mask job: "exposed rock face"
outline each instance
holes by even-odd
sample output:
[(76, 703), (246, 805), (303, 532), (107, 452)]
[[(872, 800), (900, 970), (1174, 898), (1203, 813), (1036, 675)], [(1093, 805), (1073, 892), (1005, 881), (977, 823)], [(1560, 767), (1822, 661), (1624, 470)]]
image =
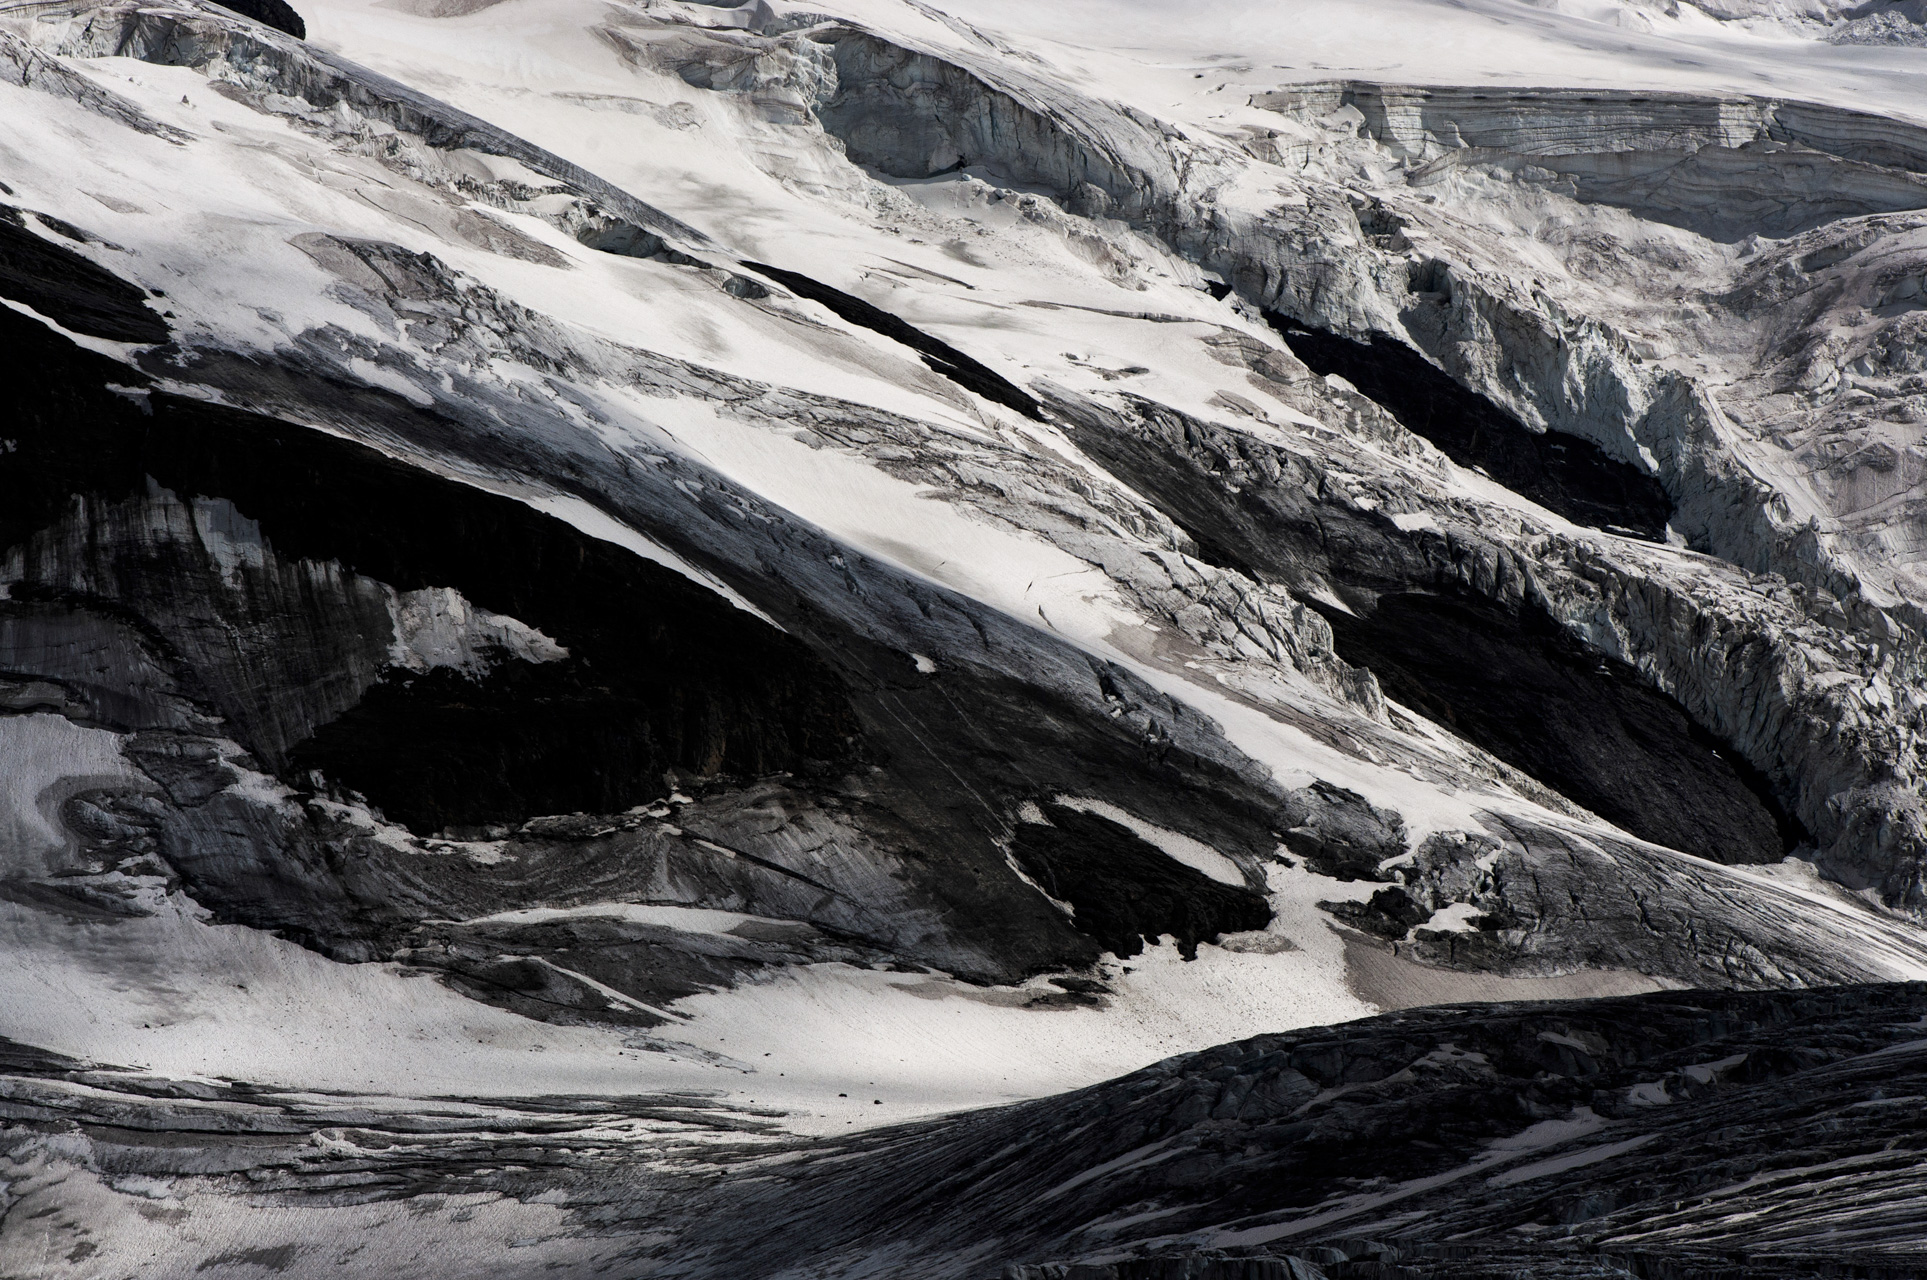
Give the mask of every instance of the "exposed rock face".
[[(1774, 811), (1781, 806), (1816, 832), (1823, 848), (1836, 844), (1824, 802), (1779, 799), (1773, 772), (1752, 773), (1746, 755), (1736, 764), (1718, 756), (1772, 724), (1777, 735), (1802, 718), (1810, 728), (1780, 738), (1782, 752), (1807, 733), (1812, 745), (1793, 749), (1835, 779), (1857, 710), (1798, 712), (1787, 702), (1786, 658), (1778, 622), (1752, 632), (1732, 614), (1708, 637), (1690, 587), (1668, 574), (1647, 575), (1626, 543), (1602, 558), (1596, 544), (1541, 541), (1525, 553), (1471, 536), (1461, 525), (1443, 537), (1415, 519), (1416, 538), (1379, 513), (1399, 500), (1391, 477), (1354, 501), (1350, 519), (1306, 497), (1322, 469), (1241, 433), (1212, 429), (1159, 409), (1134, 422), (1123, 416), (1097, 418), (1074, 438), (1208, 540), (1209, 555), (1264, 577), (1359, 602), (1351, 617), (1332, 612), (1342, 644), (1349, 633), (1363, 662), (1374, 652), (1410, 698), (1422, 691), (1436, 715), (1447, 714), (1456, 681), (1491, 682), (1465, 694), (1453, 716), (1466, 723), (1462, 731), (1505, 760), (1545, 771), (1534, 736), (1559, 737), (1561, 755), (1627, 715), (1650, 724), (1637, 748), (1600, 746), (1595, 764), (1617, 770), (1645, 758), (1653, 772), (1634, 788), (1575, 761), (1567, 776), (1597, 801), (1617, 791), (1637, 791), (1647, 821), (1660, 820), (1651, 790), (1688, 758), (1706, 781), (1679, 796), (1690, 809), (1725, 791), (1744, 812), (1755, 837), (1741, 836), (1716, 809), (1668, 828), (1676, 840), (1687, 827), (1700, 826), (1709, 834), (1698, 849), (1744, 860), (1773, 857), (1791, 829)], [(1518, 655), (1506, 665), (1454, 663), (1455, 681), (1429, 684), (1405, 665), (1431, 644), (1444, 656), (1457, 647), (1435, 631), (1415, 635), (1391, 619), (1373, 628), (1379, 593), (1421, 583), (1439, 601), (1410, 606), (1449, 615), (1454, 597), (1492, 602), (1500, 611), (1476, 628), (1479, 644), (1503, 646)], [(1628, 662), (1689, 708), (1703, 738), (1648, 694), (1617, 696), (1619, 662)], [(1578, 673), (1588, 709), (1557, 720), (1518, 680), (1535, 680), (1542, 694), (1565, 680), (1555, 669)], [(1912, 749), (1866, 740), (1861, 787), (1887, 775)], [(1539, 609), (1564, 622), (1575, 647), (1556, 658), (1566, 640), (1529, 640)], [(1728, 719), (1706, 680), (1715, 669), (1726, 691), (1757, 680), (1732, 708), (1746, 707), (1745, 718)], [(1500, 686), (1518, 699), (1516, 729), (1500, 727), (1491, 690)], [(1650, 732), (1669, 720), (1674, 748), (1661, 748)], [(1914, 891), (1893, 880), (1888, 890), (1903, 900)], [(1525, 677), (1526, 669), (1549, 661), (1543, 678)], [(1167, 449), (1188, 460), (1188, 466), (1169, 467)]]
[[(127, 748), (181, 810), (167, 842), (182, 873), (210, 901), (349, 955), (368, 955), (365, 916), (400, 922), (460, 900), (460, 876), (398, 896), (389, 881), (427, 849), (403, 843), (400, 864), (377, 826), (335, 802), (344, 790), (421, 836), (505, 834), (546, 813), (617, 813), (589, 830), (696, 830), (699, 861), (751, 859), (771, 835), (787, 847), (753, 877), (795, 880), (809, 899), (829, 892), (838, 872), (783, 865), (849, 829), (836, 821), (817, 837), (786, 829), (733, 833), (685, 811), (677, 826), (649, 820), (648, 805), (672, 794), (674, 777), (836, 776), (865, 754), (863, 726), (842, 681), (778, 628), (674, 573), (510, 501), (397, 467), (353, 445), (165, 397), (80, 390), (107, 372), (72, 352), (56, 397), (22, 405), (15, 448), (5, 457), (11, 519), (30, 529), (41, 510), (57, 522), (26, 537), (10, 558), (6, 667), (35, 683), (34, 700), (89, 724), (141, 734)], [(985, 917), (995, 933), (1041, 925), (1072, 964), (1092, 954), (1022, 882), (1005, 879), (1017, 900)], [(254, 762), (210, 740), (231, 737), (268, 772), (314, 796), (305, 810), (246, 780)], [(62, 359), (57, 347), (15, 321), (21, 374)], [(939, 943), (945, 969), (1018, 976), (995, 946), (970, 963)], [(597, 902), (615, 886), (577, 872), (554, 880), (567, 898)], [(609, 858), (640, 888), (656, 876), (640, 848)], [(324, 865), (345, 837), (365, 861), (345, 879)], [(891, 933), (928, 931), (896, 905), (875, 919)], [(508, 884), (465, 907), (533, 905)], [(73, 396), (89, 400), (92, 435), (68, 428)], [(757, 896), (721, 885), (718, 903), (756, 908)], [(944, 802), (923, 778), (916, 813)], [(888, 803), (874, 781), (864, 786), (870, 804)], [(891, 822), (879, 813), (863, 825), (881, 833)], [(882, 692), (900, 717), (903, 691)], [(949, 824), (928, 819), (927, 843)]]
[(1304, 330), (1285, 320), (1280, 327), (1290, 349), (1316, 374), (1340, 377), (1396, 416), (1401, 425), (1430, 441), (1458, 465), (1485, 473), (1510, 489), (1579, 524), (1663, 542), (1674, 510), (1664, 489), (1640, 468), (1612, 457), (1588, 441), (1562, 433), (1534, 432), (1490, 401), (1464, 389), (1408, 347), (1382, 336), (1358, 340)]
[(1034, 420), (1042, 418), (1035, 399), (983, 364), (867, 302), (824, 285), (800, 273), (757, 263), (745, 264), (805, 298), (821, 304), (847, 322), (883, 334), (917, 351), (927, 366), (963, 387)]
[(1049, 896), (1072, 904), (1074, 924), (1120, 958), (1131, 958), (1167, 934), (1175, 939), (1182, 955), (1195, 960), (1199, 941), (1219, 941), (1223, 934), (1262, 930), (1272, 916), (1261, 896), (1242, 886), (1227, 886), (1182, 863), (1178, 863), (1115, 821), (1053, 804), (1039, 812), (1040, 821), (1020, 823), (1015, 833), (1011, 855)]
[(1647, 839), (1722, 863), (1776, 862), (1801, 844), (1807, 833), (1781, 807), (1766, 780), (1625, 664), (1574, 645), (1539, 607), (1529, 602), (1510, 613), (1448, 594), (1411, 593), (1379, 596), (1367, 617), (1336, 610), (1330, 615), (1341, 651), (1375, 672), (1396, 700), (1447, 726), (1584, 806)]
[(238, 3), (222, 6), (299, 39), (306, 39), (306, 26), (299, 13), (283, 0), (238, 0)]

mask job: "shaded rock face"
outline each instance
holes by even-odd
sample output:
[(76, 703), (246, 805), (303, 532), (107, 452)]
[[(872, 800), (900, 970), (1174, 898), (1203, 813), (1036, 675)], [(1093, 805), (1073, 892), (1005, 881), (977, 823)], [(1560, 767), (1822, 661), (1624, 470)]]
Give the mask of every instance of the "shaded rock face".
[(1369, 512), (1347, 521), (1303, 503), (1288, 483), (1244, 476), (1235, 493), (1204, 473), (1222, 471), (1223, 462), (1207, 460), (1196, 470), (1171, 464), (1164, 448), (1092, 425), (1075, 437), (1198, 533), (1202, 547), (1257, 576), (1299, 584), (1314, 580), (1356, 602), (1356, 609), (1320, 606), (1341, 655), (1374, 673), (1388, 694), (1568, 797), (1646, 839), (1726, 862), (1776, 861), (1805, 837), (1778, 797), (1775, 784), (1628, 663), (1590, 648), (1554, 621), (1516, 578), (1456, 574), (1408, 545)]
[(1320, 781), (1291, 793), (1285, 815), (1288, 825), (1282, 836), (1284, 847), (1320, 873), (1343, 882), (1381, 879), (1381, 865), (1407, 852), (1408, 841), (1402, 816), (1374, 806), (1358, 793)]
[(1052, 803), (1041, 810), (1046, 822), (1026, 822), (1016, 826), (1012, 854), (1044, 891), (1074, 907), (1073, 923), (1121, 959), (1139, 955), (1147, 941), (1155, 946), (1161, 935), (1172, 935), (1185, 958), (1195, 958), (1199, 941), (1216, 942), (1221, 934), (1262, 929), (1272, 917), (1263, 897), (1242, 886), (1225, 885), (1168, 856), (1117, 822)]
[[(1507, 817), (1492, 824), (1505, 838), (1445, 832), (1422, 841), (1395, 875), (1417, 911), (1393, 900), (1374, 910), (1370, 904), (1321, 904), (1336, 916), (1396, 945), (1399, 953), (1450, 969), (1521, 975), (1550, 975), (1586, 969), (1659, 973), (1688, 963), (1702, 984), (1760, 986), (1853, 980), (1846, 975), (1823, 977), (1833, 963), (1818, 949), (1793, 962), (1758, 948), (1747, 939), (1761, 929), (1800, 935), (1810, 917), (1811, 903), (1751, 904), (1717, 873), (1677, 875), (1630, 841), (1582, 839), (1548, 824)], [(1456, 905), (1464, 912), (1450, 928), (1435, 915)]]
[(897, 340), (916, 351), (927, 366), (938, 373), (996, 403), (1002, 404), (1034, 420), (1042, 417), (1036, 400), (982, 363), (871, 304), (823, 284), (803, 274), (758, 263), (743, 264), (794, 291), (798, 295), (820, 303), (845, 320)]
[[(683, 577), (507, 500), (401, 467), (359, 446), (158, 395), (91, 394), (96, 411), (80, 429), (40, 382), (15, 403), (17, 447), (0, 460), (7, 512), (0, 539), (15, 547), (11, 596), (45, 617), (47, 606), (68, 605), (153, 638), (180, 691), (221, 711), (242, 744), (291, 783), (316, 768), (422, 835), (447, 827), (520, 822), (542, 813), (621, 810), (666, 794), (665, 772), (752, 774), (848, 766), (859, 730), (838, 681), (790, 637)], [(503, 617), (468, 660), (429, 665), (409, 649), (428, 622), (406, 616), (410, 605), (462, 630)], [(12, 316), (11, 335), (43, 362), (57, 353)], [(16, 618), (17, 652), (34, 646)], [(33, 527), (62, 508), (74, 515)]]
[[(720, 779), (779, 773), (826, 779), (858, 761), (863, 728), (842, 681), (793, 637), (680, 575), (514, 502), (426, 474), (325, 435), (147, 390), (118, 395), (102, 386), (113, 370), (10, 312), (0, 316), (17, 385), (0, 472), (0, 533), (9, 592), (0, 605), (0, 678), (16, 711), (54, 709), (81, 723), (135, 732), (128, 753), (159, 786), (165, 802), (107, 793), (92, 802), (156, 828), (157, 847), (204, 902), (238, 920), (279, 930), (348, 959), (406, 949), (411, 918), (528, 901), (522, 871), (492, 885), (445, 871), (434, 888), (336, 801), (361, 798), (418, 834), (505, 835), (541, 814), (621, 811)], [(530, 836), (579, 868), (564, 893), (593, 900), (607, 885), (607, 852), (581, 843), (590, 827)], [(254, 767), (279, 775), (309, 806), (292, 811), (232, 789)], [(661, 864), (633, 854), (612, 863), (645, 885)], [(741, 907), (768, 894), (723, 880), (721, 899)], [(1057, 944), (1083, 959), (1090, 944), (1063, 929)], [(1054, 913), (1042, 906), (1036, 917), (1050, 935)]]
[(57, 235), (82, 242), (86, 234), (56, 219), (48, 220), (0, 203), (0, 295), (23, 304), (77, 333), (122, 342), (155, 342), (167, 339), (168, 327), (140, 289), (110, 273), (87, 258), (26, 228), (24, 218), (32, 217)]
[(1531, 431), (1499, 407), (1461, 386), (1406, 346), (1382, 334), (1361, 341), (1327, 333), (1315, 333), (1274, 317), (1274, 323), (1295, 355), (1319, 375), (1338, 375), (1396, 416), (1400, 424), (1431, 442), (1460, 466), (1480, 470), (1503, 485), (1576, 523), (1658, 541), (1664, 540), (1672, 503), (1659, 482), (1631, 465), (1608, 456), (1589, 440), (1560, 433)]
[(306, 39), (305, 22), (297, 11), (283, 0), (235, 0), (224, 7), (299, 39)]
[(1366, 932), (1388, 940), (1396, 941), (1405, 938), (1415, 926), (1421, 926), (1431, 919), (1432, 913), (1401, 888), (1389, 888), (1376, 891), (1367, 902), (1322, 903), (1322, 907), (1338, 918)]
[(1781, 805), (1765, 778), (1626, 664), (1588, 651), (1571, 640), (1534, 604), (1509, 613), (1480, 602), (1438, 594), (1386, 594), (1358, 612), (1327, 610), (1340, 653), (1375, 672), (1388, 694), (1625, 829), (1653, 842), (1726, 863), (1778, 862), (1807, 836)]
[[(1008, 812), (1039, 793), (1114, 794), (1179, 829), (1208, 814), (1216, 845), (1252, 863), (1275, 843), (1277, 801), (1157, 728), (1165, 707), (1125, 674), (1082, 669), (1095, 712), (1019, 681), (963, 666), (931, 679), (902, 654), (850, 633), (792, 598), (780, 603), (790, 635), (687, 578), (514, 502), (392, 462), (360, 445), (155, 390), (141, 379), (7, 312), (7, 367), (19, 386), (0, 463), (0, 539), (9, 592), (0, 605), (0, 690), (7, 708), (132, 733), (123, 751), (154, 789), (91, 791), (70, 818), (91, 867), (135, 858), (227, 919), (274, 930), (344, 960), (396, 958), (446, 973), (458, 989), (540, 1018), (649, 1026), (659, 1015), (617, 1008), (563, 968), (667, 1001), (757, 970), (823, 961), (926, 964), (985, 982), (1092, 964), (1102, 951), (1007, 865)], [(633, 898), (796, 921), (796, 938), (714, 944), (671, 930), (623, 925), (586, 948), (571, 930), (470, 932), (421, 922)], [(1147, 922), (1195, 941), (1269, 914), (1255, 894), (1206, 886), (1235, 905), (1187, 924), (1183, 885), (1153, 885)], [(87, 886), (69, 883), (55, 904), (70, 914)], [(550, 966), (521, 959), (536, 943), (556, 948)]]

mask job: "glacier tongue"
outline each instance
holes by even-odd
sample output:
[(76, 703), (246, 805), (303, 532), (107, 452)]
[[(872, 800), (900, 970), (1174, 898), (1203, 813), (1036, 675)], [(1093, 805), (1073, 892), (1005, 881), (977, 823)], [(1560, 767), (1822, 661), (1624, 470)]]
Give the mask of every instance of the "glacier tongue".
[[(596, 1205), (597, 1156), (531, 1174), (562, 1143), (683, 1187), (714, 1160), (750, 1181), (828, 1136), (1071, 1090), (1219, 1043), (1423, 1005), (1927, 979), (1927, 454), (1927, 125), (1917, 85), (1880, 115), (1855, 102), (1840, 43), (1916, 21), (1822, 5), (1315, 5), (1314, 60), (1271, 13), (1221, 27), (1121, 4), (680, 2), (310, 3), (294, 16), (201, 3), (54, 2), (0, 11), (0, 354), (11, 399), (0, 421), (0, 942), (17, 978), (0, 1010), (8, 1095), (35, 1126), (0, 1129), (8, 1201), (66, 1201), (96, 1230), (0, 1218), (0, 1262), (305, 1273), (348, 1228), (384, 1242), (350, 1269), (457, 1275), (606, 1265), (647, 1222)], [(1108, 1191), (1079, 1191), (1079, 1235), (927, 1235), (835, 1255), (851, 1274), (967, 1275), (1157, 1235)], [(1193, 1140), (1189, 1111), (1078, 1175), (1119, 1189)], [(661, 1190), (693, 1275), (778, 1264), (690, 1226), (683, 1190)], [(271, 1194), (313, 1204), (272, 1230), (220, 1178), (289, 1166)], [(797, 1175), (821, 1203), (872, 1194), (884, 1136), (848, 1147), (856, 1176)], [(1414, 60), (1415, 32), (1490, 33), (1516, 23), (1461, 66)], [(1229, 1218), (1168, 1223), (1186, 1248), (1263, 1243)], [(172, 1154), (143, 1163), (97, 1132), (131, 1114)], [(1213, 1096), (1224, 1121), (1271, 1117), (1298, 1085), (1265, 1075), (1263, 1105)], [(1691, 1065), (1614, 1084), (1693, 1097)], [(428, 1225), (413, 1242), (367, 1196), (405, 1199)], [(1363, 1230), (1385, 1187), (1321, 1212)], [(1795, 1005), (1720, 995), (1762, 1026)], [(430, 1132), (461, 1135), (411, 1164), (393, 1153)], [(1825, 1006), (1850, 1023), (1889, 997)]]

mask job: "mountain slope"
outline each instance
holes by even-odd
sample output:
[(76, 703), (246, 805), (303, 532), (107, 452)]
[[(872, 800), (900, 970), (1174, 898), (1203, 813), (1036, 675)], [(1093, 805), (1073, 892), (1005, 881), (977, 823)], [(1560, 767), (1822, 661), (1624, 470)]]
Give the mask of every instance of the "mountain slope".
[[(1927, 141), (1905, 95), (1882, 115), (1852, 104), (1835, 45), (1783, 60), (1784, 92), (1748, 81), (1772, 42), (1743, 28), (1657, 27), (1620, 48), (1591, 17), (1514, 6), (1387, 6), (1465, 39), (1516, 21), (1509, 43), (1451, 70), (1288, 64), (1276, 23), (1172, 36), (1136, 9), (1076, 37), (1077, 13), (886, 4), (307, 5), (293, 20), (188, 1), (0, 10), (0, 360), (9, 392), (0, 443), (0, 934), (15, 979), (0, 1024), (38, 1078), (105, 1090), (68, 1118), (21, 1112), (34, 1135), (185, 1099), (334, 1153), (340, 1108), (426, 1133), (446, 1107), (507, 1133), (592, 1131), (617, 1181), (632, 1162), (830, 1133), (1063, 1092), (1226, 1041), (1436, 1003), (1825, 986), (1927, 978), (1919, 282)], [(189, 1171), (55, 1149), (21, 1131), (17, 1168), (87, 1167), (97, 1216)], [(546, 1208), (489, 1153), (460, 1194), (506, 1190), (545, 1240), (652, 1228)], [(352, 1266), (467, 1266), (489, 1249), (454, 1216), (433, 1243)], [(49, 1275), (87, 1262), (9, 1208), (0, 1243)], [(213, 1080), (309, 1100), (328, 1124), (262, 1119)], [(192, 1231), (164, 1248), (233, 1270), (258, 1260)], [(387, 1196), (452, 1195), (430, 1158)], [(329, 1190), (327, 1223), (394, 1220)], [(962, 1235), (936, 1274), (991, 1265)], [(1366, 50), (1355, 15), (1316, 38)], [(1071, 1246), (1040, 1233), (995, 1265)], [(1705, 57), (1656, 72), (1665, 39)]]

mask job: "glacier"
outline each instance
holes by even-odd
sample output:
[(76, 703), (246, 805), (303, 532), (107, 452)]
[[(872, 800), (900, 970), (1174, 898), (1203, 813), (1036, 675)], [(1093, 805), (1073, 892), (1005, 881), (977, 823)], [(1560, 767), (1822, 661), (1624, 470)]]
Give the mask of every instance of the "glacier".
[(1927, 1247), (1911, 1099), (1927, 983), (1927, 20), (1913, 0), (1297, 0), (1287, 3), (953, 0), (382, 0), (31, 0), (0, 15), (0, 953), (0, 1276), (1008, 1276), (1015, 1280), (1359, 1276), (1912, 1274)]

